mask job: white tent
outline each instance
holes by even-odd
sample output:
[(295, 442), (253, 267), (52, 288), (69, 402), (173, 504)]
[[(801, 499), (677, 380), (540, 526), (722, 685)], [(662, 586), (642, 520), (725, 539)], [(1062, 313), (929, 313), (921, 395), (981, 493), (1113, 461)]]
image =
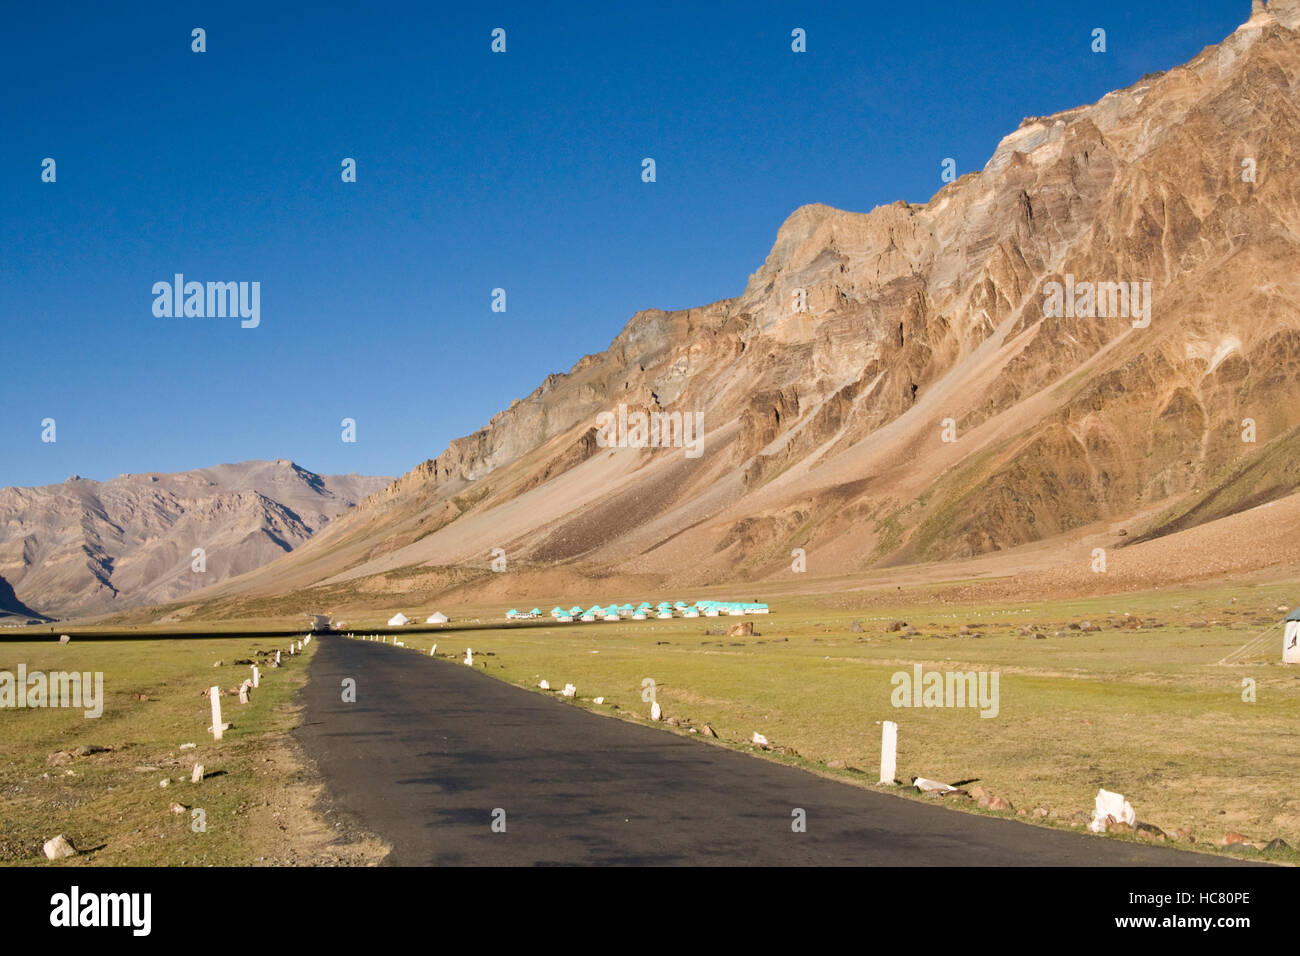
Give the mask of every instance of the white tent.
[(433, 624), (447, 623), (449, 620), (447, 616), (440, 612), (436, 612), (427, 618), (426, 623)]
[(388, 626), (401, 626), (409, 623), (410, 619), (400, 612), (388, 620)]
[(1283, 663), (1300, 663), (1300, 608), (1289, 614), (1285, 622), (1283, 648)]

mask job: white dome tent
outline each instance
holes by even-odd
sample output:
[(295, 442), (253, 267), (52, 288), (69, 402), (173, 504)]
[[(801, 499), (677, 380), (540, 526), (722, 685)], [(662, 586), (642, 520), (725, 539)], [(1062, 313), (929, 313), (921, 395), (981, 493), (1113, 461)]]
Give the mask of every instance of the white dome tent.
[(426, 619), (426, 623), (431, 624), (437, 624), (448, 623), (449, 619), (446, 615), (441, 612), (435, 612)]
[(392, 627), (401, 626), (409, 623), (410, 619), (400, 612), (388, 620), (388, 626)]

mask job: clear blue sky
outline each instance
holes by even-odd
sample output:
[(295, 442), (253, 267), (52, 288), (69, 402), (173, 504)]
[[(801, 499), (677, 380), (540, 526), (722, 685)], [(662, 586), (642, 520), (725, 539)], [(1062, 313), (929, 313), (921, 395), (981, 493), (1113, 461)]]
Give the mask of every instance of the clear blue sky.
[[(482, 6), (482, 11), (422, 3), (253, 3), (9, 4), (0, 40), (0, 485), (56, 483), (73, 473), (104, 479), (124, 472), (171, 471), (252, 458), (290, 458), (321, 473), (401, 474), (586, 354), (603, 350), (637, 309), (696, 306), (740, 293), (790, 211), (810, 201), (862, 211), (900, 199), (925, 202), (939, 187), (942, 158), (955, 157), (959, 174), (978, 169), (1022, 118), (1072, 107), (1186, 61), (1248, 18), (1250, 2), (963, 2), (794, 4), (742, 2)], [(261, 282), (261, 327), (241, 330), (238, 319), (155, 318), (151, 286), (179, 272), (194, 280)], [(340, 182), (342, 158), (358, 160), (358, 183)], [(191, 28), (207, 29), (207, 53), (191, 53)], [(507, 29), (507, 53), (490, 52), (492, 28)], [(1107, 29), (1107, 53), (1090, 52), (1092, 28)], [(507, 313), (490, 311), (492, 288), (507, 289)], [(41, 419), (57, 420), (57, 443), (41, 443)], [(340, 441), (342, 418), (357, 420), (357, 443)], [(793, 28), (806, 29), (808, 53), (790, 51)], [(656, 159), (657, 183), (641, 182), (641, 159)], [(57, 183), (41, 183), (43, 158), (57, 160)]]

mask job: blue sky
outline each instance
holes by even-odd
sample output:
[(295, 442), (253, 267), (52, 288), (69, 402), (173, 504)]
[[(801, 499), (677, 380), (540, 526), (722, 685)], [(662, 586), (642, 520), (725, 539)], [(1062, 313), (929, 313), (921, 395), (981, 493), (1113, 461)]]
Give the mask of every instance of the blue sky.
[[(541, 5), (444, 5), (407, 3), (159, 3), (11, 5), (0, 32), (0, 485), (27, 485), (282, 456), (321, 473), (401, 474), (586, 354), (603, 350), (637, 309), (697, 306), (741, 292), (791, 210), (811, 201), (862, 211), (900, 199), (923, 203), (940, 187), (941, 160), (955, 157), (959, 174), (978, 169), (1022, 118), (1074, 107), (1189, 59), (1248, 18), (1250, 2), (966, 2), (797, 4), (754, 2)], [(152, 285), (179, 272), (194, 280), (261, 282), (261, 326), (242, 330), (238, 319), (154, 317)], [(357, 183), (340, 181), (342, 158), (357, 159)], [(191, 28), (206, 29), (207, 53), (191, 52)], [(1093, 28), (1107, 29), (1107, 53), (1090, 51)], [(657, 182), (641, 182), (641, 159), (656, 159)], [(807, 53), (791, 52), (793, 28), (807, 31)], [(506, 53), (490, 52), (494, 27), (506, 29)], [(57, 420), (57, 442), (42, 443), (42, 419)], [(40, 181), (44, 157), (56, 159), (57, 182)], [(507, 312), (491, 312), (491, 291), (506, 289)], [(356, 443), (341, 441), (343, 417), (357, 421)]]

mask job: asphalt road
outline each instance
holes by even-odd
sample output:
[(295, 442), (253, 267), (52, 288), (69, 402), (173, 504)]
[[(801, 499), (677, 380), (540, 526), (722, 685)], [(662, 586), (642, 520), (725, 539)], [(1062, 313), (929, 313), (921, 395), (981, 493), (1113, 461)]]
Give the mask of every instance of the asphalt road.
[[(609, 718), (507, 684), (466, 666), (379, 643), (323, 635), (310, 666), (303, 725), (294, 733), (323, 774), (333, 804), (391, 843), (390, 865), (1003, 865), (1212, 865), (1226, 861), (1205, 855), (1139, 845), (964, 813), (856, 787), (658, 729)], [(342, 702), (343, 679), (356, 680), (356, 703)], [(792, 810), (806, 810), (806, 832), (792, 832)], [(505, 832), (493, 832), (494, 810), (504, 810)]]

